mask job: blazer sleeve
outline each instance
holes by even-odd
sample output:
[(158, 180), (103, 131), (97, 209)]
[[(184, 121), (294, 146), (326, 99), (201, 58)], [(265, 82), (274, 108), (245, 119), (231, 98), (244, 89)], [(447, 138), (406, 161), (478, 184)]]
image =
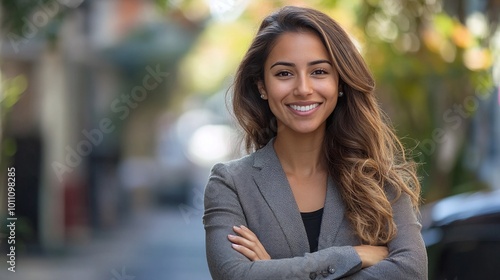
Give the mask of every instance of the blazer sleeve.
[(421, 234), (421, 224), (417, 221), (417, 216), (411, 204), (410, 197), (406, 194), (401, 194), (400, 198), (393, 204), (393, 212), (398, 231), (396, 237), (388, 243), (389, 257), (373, 266), (363, 269), (356, 273), (343, 279), (357, 280), (360, 279), (395, 279), (416, 279), (414, 280), (428, 279), (427, 255), (424, 243)]
[(245, 215), (242, 209), (234, 182), (225, 165), (219, 164), (213, 167), (206, 189), (204, 198), (205, 210), (203, 220), (206, 233), (206, 252), (209, 269), (213, 279), (306, 279), (340, 279), (361, 269), (361, 260), (352, 246), (331, 247), (312, 253), (307, 253), (303, 256), (290, 258), (255, 261), (251, 261), (232, 248), (227, 236), (233, 232), (232, 225), (246, 225)]

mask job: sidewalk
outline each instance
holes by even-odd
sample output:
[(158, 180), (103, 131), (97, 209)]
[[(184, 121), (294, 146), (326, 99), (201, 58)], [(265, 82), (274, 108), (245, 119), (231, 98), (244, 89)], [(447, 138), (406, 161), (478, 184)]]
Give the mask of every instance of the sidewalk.
[(200, 212), (185, 221), (179, 208), (152, 210), (133, 217), (128, 225), (101, 238), (95, 238), (91, 243), (76, 247), (63, 257), (26, 257), (20, 256), (16, 262), (16, 273), (8, 272), (4, 263), (1, 267), (0, 279), (12, 280), (128, 280), (195, 279), (200, 280), (211, 279), (206, 262), (204, 243), (204, 233)]

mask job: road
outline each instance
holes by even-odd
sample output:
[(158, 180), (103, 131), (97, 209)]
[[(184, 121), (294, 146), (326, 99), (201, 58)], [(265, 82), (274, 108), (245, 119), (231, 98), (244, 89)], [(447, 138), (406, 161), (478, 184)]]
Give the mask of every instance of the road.
[(11, 280), (135, 280), (160, 280), (164, 279), (173, 280), (195, 279), (200, 280), (211, 279), (206, 262), (204, 244), (204, 232), (201, 220), (202, 210), (183, 205), (179, 207), (172, 207), (168, 209), (157, 209), (145, 211), (132, 217), (127, 224), (116, 229), (112, 232), (107, 232), (82, 244), (77, 245), (56, 256), (27, 256), (19, 255), (16, 262), (16, 273), (9, 272), (4, 262), (1, 266), (0, 279)]

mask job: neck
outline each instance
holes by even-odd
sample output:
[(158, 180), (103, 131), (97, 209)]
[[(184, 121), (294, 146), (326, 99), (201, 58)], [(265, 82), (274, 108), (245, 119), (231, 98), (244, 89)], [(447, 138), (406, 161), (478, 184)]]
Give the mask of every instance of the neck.
[(324, 134), (324, 129), (320, 129), (312, 133), (306, 134), (299, 134), (287, 129), (279, 130), (274, 143), (274, 148), (286, 174), (299, 174), (309, 176), (316, 174), (318, 172), (323, 172), (326, 168), (324, 159), (323, 146)]

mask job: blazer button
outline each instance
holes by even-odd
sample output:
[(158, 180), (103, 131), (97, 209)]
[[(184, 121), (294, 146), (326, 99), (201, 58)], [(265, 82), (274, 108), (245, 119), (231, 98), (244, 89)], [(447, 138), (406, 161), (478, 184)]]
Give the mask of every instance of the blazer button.
[(330, 274), (334, 274), (335, 273), (335, 269), (331, 266), (329, 266), (328, 271)]
[(309, 276), (309, 278), (313, 280), (314, 279), (316, 278), (317, 274), (315, 272), (311, 272)]

